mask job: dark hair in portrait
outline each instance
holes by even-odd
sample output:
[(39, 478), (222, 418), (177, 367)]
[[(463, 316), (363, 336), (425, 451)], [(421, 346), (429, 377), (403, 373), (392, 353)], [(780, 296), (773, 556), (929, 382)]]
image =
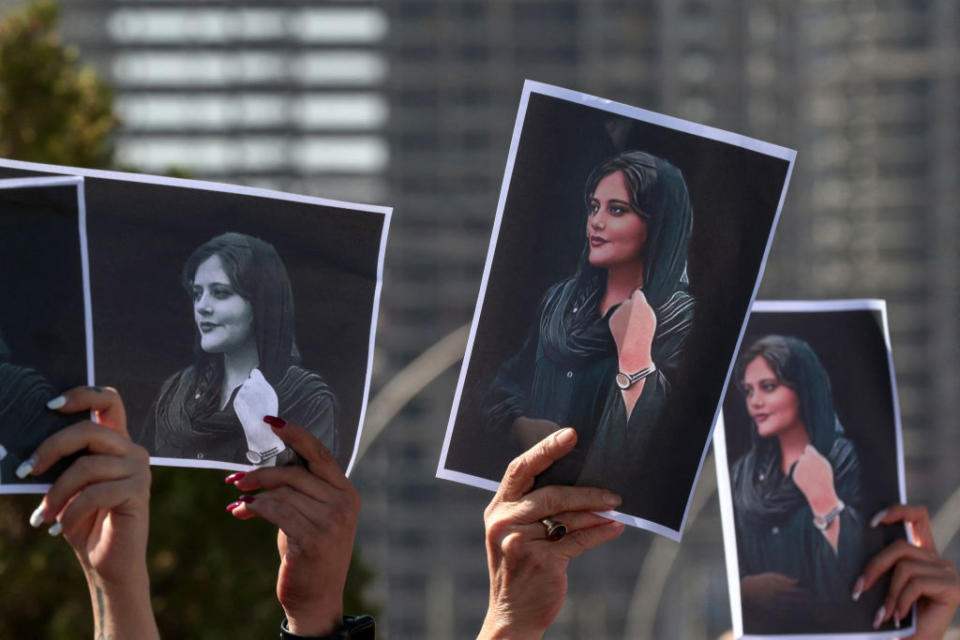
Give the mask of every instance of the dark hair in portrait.
[[(848, 596), (867, 559), (898, 535), (871, 529), (865, 524), (876, 511), (899, 498), (889, 479), (897, 476), (896, 460), (889, 450), (895, 447), (892, 408), (888, 405), (890, 384), (884, 344), (870, 312), (849, 312), (845, 314), (753, 314), (745, 346), (737, 360), (731, 385), (738, 390), (728, 394), (724, 406), (741, 584), (744, 630), (751, 633), (821, 633), (871, 630), (873, 616), (885, 590), (874, 590), (855, 603)], [(829, 465), (830, 473), (819, 471), (817, 488), (832, 485), (837, 501), (829, 514), (815, 513), (810, 500), (810, 468), (811, 456)], [(867, 384), (848, 397), (849, 383), (843, 385), (841, 398), (831, 380), (858, 376), (852, 363), (880, 366), (879, 372), (859, 373), (861, 383), (875, 376), (882, 382), (875, 388)], [(781, 586), (769, 579), (776, 574), (794, 581), (789, 608), (779, 601)], [(798, 337), (773, 333), (757, 337), (758, 328), (797, 329), (819, 346)], [(860, 404), (882, 407), (880, 411), (839, 411), (858, 399)], [(820, 357), (825, 353), (832, 368), (838, 362), (837, 353), (850, 362), (829, 374)], [(869, 483), (879, 474), (890, 474), (881, 487)], [(801, 462), (806, 465), (803, 483), (794, 474)], [(886, 460), (876, 457), (877, 448), (887, 448)], [(859, 350), (872, 338), (872, 352)], [(836, 527), (831, 538), (823, 525)], [(831, 518), (818, 525), (815, 516)], [(772, 316), (788, 320), (779, 324)]]
[[(253, 236), (234, 232), (228, 232), (213, 238), (196, 249), (184, 265), (181, 282), (189, 297), (193, 297), (194, 277), (199, 266), (213, 256), (219, 257), (224, 270), (237, 293), (252, 304), (254, 312), (254, 328), (261, 369), (268, 381), (277, 381), (289, 367), (300, 362), (294, 331), (294, 301), (290, 281), (282, 260), (273, 245)], [(202, 350), (199, 332), (194, 341), (195, 363), (203, 379), (214, 374), (219, 358)]]

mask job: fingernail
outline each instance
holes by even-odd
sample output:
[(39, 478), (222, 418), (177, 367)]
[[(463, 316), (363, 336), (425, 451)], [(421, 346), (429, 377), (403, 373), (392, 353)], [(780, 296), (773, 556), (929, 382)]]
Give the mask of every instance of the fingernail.
[(877, 513), (873, 516), (870, 522), (870, 528), (876, 528), (880, 523), (887, 515), (887, 510), (885, 509)]
[(617, 495), (612, 493), (605, 493), (603, 496), (603, 502), (608, 505), (612, 507), (618, 506), (621, 502), (621, 498)]
[(899, 616), (895, 611), (894, 616), (894, 625), (896, 629), (900, 629), (901, 625), (900, 622), (900, 618)]
[(29, 519), (30, 525), (34, 528), (38, 528), (43, 522), (45, 515), (45, 508), (44, 503), (41, 503), (32, 513)]
[(246, 476), (246, 472), (238, 472), (230, 475), (225, 478), (224, 483), (233, 483), (237, 482), (241, 480)]
[(873, 623), (873, 629), (878, 629), (880, 626), (886, 614), (885, 606), (881, 606), (877, 611), (874, 618)]
[(864, 577), (860, 575), (857, 579), (854, 586), (852, 594), (852, 601), (858, 601), (862, 593), (865, 581)]
[(51, 536), (56, 536), (61, 533), (63, 528), (61, 523), (58, 521), (51, 526), (48, 530), (48, 534)]
[(2, 461), (7, 455), (7, 451), (3, 445), (0, 445), (0, 461)]
[(268, 416), (264, 416), (263, 421), (272, 427), (276, 429), (281, 429), (286, 425), (286, 421), (281, 418), (274, 416), (266, 415)]
[(27, 477), (31, 473), (35, 466), (37, 461), (35, 457), (32, 456), (26, 460), (19, 465), (15, 472), (15, 474), (18, 478), (23, 479)]
[(51, 410), (57, 410), (65, 406), (67, 400), (64, 395), (60, 395), (46, 402), (47, 408)]
[(574, 442), (576, 437), (576, 433), (574, 429), (568, 428), (559, 432), (556, 437), (559, 444), (564, 445), (568, 445)]
[(238, 500), (227, 505), (226, 507), (226, 511), (232, 513), (233, 510), (240, 506), (241, 502), (241, 501)]
[(239, 502), (246, 503), (252, 503), (254, 500), (254, 495), (245, 494), (241, 496), (240, 496), (238, 500)]

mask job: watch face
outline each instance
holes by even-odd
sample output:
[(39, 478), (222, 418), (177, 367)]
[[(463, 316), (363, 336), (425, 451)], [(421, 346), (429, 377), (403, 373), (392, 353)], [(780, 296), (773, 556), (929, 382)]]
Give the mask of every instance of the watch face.
[(616, 376), (615, 380), (617, 385), (620, 389), (624, 390), (628, 389), (631, 385), (630, 379), (625, 373), (619, 372)]

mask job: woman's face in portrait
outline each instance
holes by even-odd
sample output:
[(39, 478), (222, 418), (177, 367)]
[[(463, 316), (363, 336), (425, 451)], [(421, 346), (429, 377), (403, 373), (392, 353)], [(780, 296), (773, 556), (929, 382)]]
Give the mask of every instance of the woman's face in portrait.
[(592, 266), (603, 268), (615, 268), (633, 265), (642, 268), (641, 252), (646, 241), (647, 233), (646, 215), (633, 207), (625, 178), (620, 170), (606, 176), (598, 183), (590, 202), (590, 208), (587, 223), (587, 236), (590, 247), (589, 261)]
[(797, 395), (793, 390), (780, 382), (777, 376), (766, 360), (761, 356), (757, 356), (747, 366), (744, 371), (743, 388), (745, 394), (747, 410), (756, 425), (759, 437), (767, 437), (778, 435), (797, 426), (803, 428), (799, 416), (799, 403)]
[(224, 270), (219, 256), (213, 255), (198, 266), (192, 286), (195, 319), (200, 335), (201, 348), (208, 353), (228, 353), (239, 347), (247, 346), (254, 340), (253, 329), (253, 310), (250, 302), (238, 294)]

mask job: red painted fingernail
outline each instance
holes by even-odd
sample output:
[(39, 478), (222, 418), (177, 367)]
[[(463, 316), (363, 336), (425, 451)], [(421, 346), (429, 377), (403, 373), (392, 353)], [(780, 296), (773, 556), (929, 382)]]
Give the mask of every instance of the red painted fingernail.
[(240, 506), (241, 502), (240, 501), (236, 501), (226, 506), (226, 511), (232, 513), (232, 511)]
[(239, 502), (246, 503), (252, 503), (254, 500), (254, 495), (245, 494), (241, 496), (240, 496), (238, 500)]
[(224, 481), (226, 483), (233, 483), (237, 482), (241, 480), (246, 476), (246, 472), (237, 472), (226, 477)]
[(272, 427), (276, 429), (281, 429), (286, 425), (286, 421), (281, 418), (275, 416), (271, 416), (267, 415), (269, 416), (264, 416), (263, 421), (268, 424)]

